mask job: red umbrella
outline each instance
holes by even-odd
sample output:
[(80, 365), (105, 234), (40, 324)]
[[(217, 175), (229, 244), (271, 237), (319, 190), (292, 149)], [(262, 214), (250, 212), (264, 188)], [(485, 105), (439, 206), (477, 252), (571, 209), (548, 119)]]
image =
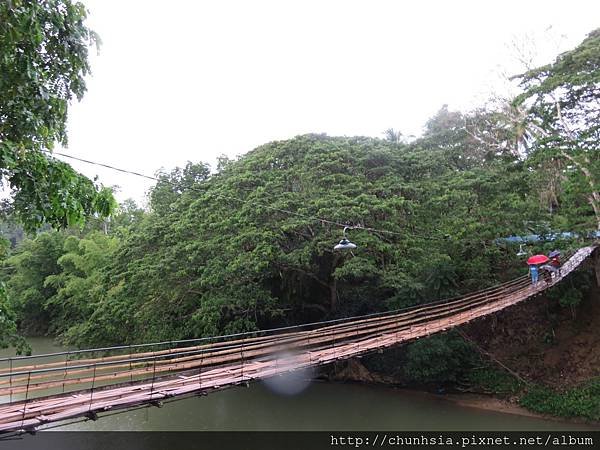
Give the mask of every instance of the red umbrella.
[(540, 254), (536, 255), (532, 255), (527, 261), (527, 264), (532, 265), (545, 263), (549, 261), (549, 259), (546, 255)]

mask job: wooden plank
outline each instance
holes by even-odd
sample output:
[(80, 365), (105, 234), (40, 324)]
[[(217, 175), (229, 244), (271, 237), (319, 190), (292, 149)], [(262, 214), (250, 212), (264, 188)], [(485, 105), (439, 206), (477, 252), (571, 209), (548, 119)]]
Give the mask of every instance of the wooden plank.
[[(95, 392), (89, 399), (84, 395), (74, 396), (70, 394), (51, 399), (32, 400), (18, 404), (12, 404), (0, 409), (0, 430), (18, 429), (22, 426), (31, 427), (44, 421), (55, 421), (84, 414), (88, 411), (100, 411), (115, 407), (124, 407), (174, 395), (180, 395), (200, 390), (217, 389), (247, 380), (271, 376), (298, 368), (327, 363), (335, 360), (347, 358), (379, 348), (383, 348), (438, 332), (495, 312), (531, 297), (559, 282), (572, 271), (576, 269), (586, 256), (586, 251), (580, 251), (563, 266), (563, 274), (549, 285), (541, 283), (537, 286), (520, 287), (517, 291), (490, 301), (484, 301), (459, 308), (453, 307), (453, 314), (413, 324), (405, 328), (390, 329), (394, 324), (367, 326), (369, 331), (363, 334), (350, 332), (343, 328), (333, 336), (344, 341), (333, 347), (321, 348), (305, 348), (302, 352), (283, 361), (275, 359), (249, 361), (245, 364), (238, 360), (234, 364), (205, 371), (196, 376), (178, 376), (168, 380), (151, 384), (147, 383)], [(28, 418), (28, 414), (35, 414), (37, 417)], [(22, 410), (26, 405), (24, 421)], [(587, 251), (587, 257), (592, 252), (593, 248)], [(14, 414), (20, 414), (20, 421)], [(48, 410), (56, 410), (49, 415)], [(326, 339), (322, 343), (331, 342)], [(357, 335), (362, 337), (357, 340)]]
[[(125, 370), (95, 377), (96, 380), (107, 380), (122, 379), (134, 376), (145, 375), (149, 373), (171, 371), (173, 367), (178, 370), (178, 366), (172, 366), (173, 362), (193, 361), (205, 357), (201, 366), (231, 362), (244, 357), (253, 357), (263, 354), (267, 354), (281, 350), (284, 344), (294, 344), (303, 343), (297, 338), (279, 344), (281, 348), (274, 348), (267, 344), (263, 344), (252, 346), (242, 352), (238, 358), (237, 354), (241, 349), (235, 349), (218, 352), (212, 354), (197, 356), (191, 356), (159, 362), (155, 365), (171, 367), (166, 369), (161, 368), (155, 372), (154, 364), (149, 363), (133, 364), (136, 368), (143, 364), (144, 370)], [(61, 387), (78, 384), (92, 383), (93, 377), (77, 378), (74, 383), (72, 378), (67, 378), (39, 383), (28, 383), (29, 389), (24, 385), (19, 385), (6, 389), (0, 390), (0, 395), (6, 395), (55, 387)], [(363, 335), (373, 330), (380, 331), (384, 328), (378, 324), (372, 324), (371, 327), (378, 325), (375, 329), (358, 329), (350, 334)], [(325, 342), (322, 336), (304, 340), (306, 345)], [(331, 340), (346, 338), (349, 334), (327, 333)], [(94, 368), (71, 371), (69, 375), (94, 372)], [(452, 310), (452, 306), (445, 304), (436, 307), (439, 312)], [(268, 351), (261, 353), (249, 350), (255, 348), (268, 348)], [(130, 368), (132, 364), (124, 364), (117, 366), (111, 366), (108, 368)], [(385, 323), (389, 328), (399, 323), (388, 319)], [(218, 356), (228, 354), (237, 356), (228, 358), (218, 358)], [(423, 321), (430, 319), (431, 315), (422, 316)], [(422, 317), (417, 315), (411, 314), (411, 316)], [(485, 299), (486, 303), (492, 299)], [(401, 323), (408, 322), (404, 319)], [(23, 377), (24, 381), (29, 379)]]
[[(256, 341), (279, 339), (285, 336), (292, 336), (296, 334), (308, 334), (313, 332), (341, 327), (353, 327), (359, 324), (375, 321), (387, 318), (388, 316), (373, 318), (363, 319), (341, 324), (322, 327), (317, 330), (310, 330), (297, 333), (288, 333), (271, 336), (244, 339), (232, 341), (226, 341), (218, 343), (159, 351), (136, 353), (128, 353), (136, 357), (157, 356), (211, 348), (215, 348), (236, 343), (242, 345)], [(14, 367), (12, 371), (34, 370), (46, 368), (68, 367), (74, 365), (78, 365), (97, 362), (104, 362), (121, 359), (127, 355), (127, 353), (123, 355), (116, 355), (108, 357), (62, 361), (51, 363)], [(444, 304), (456, 304), (461, 303), (467, 300), (479, 299), (491, 293), (506, 289), (517, 283), (522, 283), (524, 276), (492, 288), (483, 290), (476, 294), (470, 294), (450, 302)], [(436, 306), (422, 306), (408, 312), (413, 313), (419, 311), (425, 311)], [(0, 370), (0, 374), (11, 373), (8, 369)]]

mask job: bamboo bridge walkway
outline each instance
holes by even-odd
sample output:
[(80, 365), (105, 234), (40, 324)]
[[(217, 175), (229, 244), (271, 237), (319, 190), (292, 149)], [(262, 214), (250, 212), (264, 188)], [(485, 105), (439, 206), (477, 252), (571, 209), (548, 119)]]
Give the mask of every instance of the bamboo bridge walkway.
[(562, 267), (561, 274), (548, 283), (541, 281), (534, 286), (526, 276), (458, 298), (426, 304), (398, 311), (313, 324), (211, 338), (114, 347), (0, 359), (0, 433), (32, 431), (47, 424), (77, 418), (97, 419), (98, 414), (152, 404), (159, 406), (165, 399), (202, 394), (304, 368), (322, 365), (380, 350), (446, 330), (499, 311), (535, 296), (560, 282), (584, 263), (596, 250), (595, 245), (579, 249)]

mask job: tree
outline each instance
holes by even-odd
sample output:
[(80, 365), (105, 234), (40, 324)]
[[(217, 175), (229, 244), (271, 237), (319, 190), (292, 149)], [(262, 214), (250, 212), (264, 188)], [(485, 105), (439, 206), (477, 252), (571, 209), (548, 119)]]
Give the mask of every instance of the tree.
[(64, 242), (63, 253), (57, 260), (60, 272), (48, 275), (44, 280), (43, 284), (44, 288), (50, 288), (53, 295), (47, 298), (44, 303), (44, 309), (52, 312), (53, 316), (49, 332), (65, 339), (80, 330), (93, 312), (97, 302), (102, 296), (102, 284), (100, 278), (112, 255), (112, 251), (117, 243), (117, 239), (100, 232), (92, 232), (82, 239), (72, 236), (67, 237)]
[(468, 131), (466, 126), (467, 122), (466, 116), (462, 113), (458, 111), (452, 111), (448, 109), (448, 105), (443, 105), (441, 109), (431, 118), (426, 123), (423, 136), (414, 143), (431, 152), (439, 152), (443, 153), (445, 162), (449, 164), (457, 170), (467, 170), (483, 164), (489, 156), (489, 149), (476, 140)]
[(568, 165), (564, 172), (566, 177), (581, 177), (581, 182), (573, 181), (572, 186), (578, 186), (581, 193), (591, 207), (596, 226), (600, 231), (600, 41), (600, 29), (591, 32), (579, 46), (558, 56), (554, 62), (528, 71), (515, 77), (524, 91), (515, 99), (514, 104), (527, 107), (529, 126), (535, 129), (540, 136), (534, 145), (538, 160), (556, 158), (565, 160)]
[(9, 200), (5, 200), (0, 203), (0, 234), (3, 238), (8, 240), (10, 244), (10, 248), (15, 248), (25, 237), (25, 233), (22, 226), (10, 212), (11, 209)]
[(149, 193), (150, 205), (153, 211), (160, 213), (166, 213), (170, 210), (171, 206), (179, 197), (183, 193), (192, 189), (197, 189), (202, 181), (206, 180), (210, 174), (210, 169), (208, 165), (203, 163), (195, 163), (188, 162), (184, 168), (175, 168), (168, 174), (159, 174), (159, 180)]
[(127, 199), (119, 204), (119, 206), (115, 212), (111, 217), (111, 229), (127, 228), (139, 223), (144, 218), (144, 212), (143, 208), (139, 207), (133, 199)]
[(484, 151), (488, 150), (486, 157), (491, 153), (496, 156), (505, 156), (510, 158), (519, 159), (526, 157), (536, 137), (536, 132), (529, 127), (527, 113), (524, 108), (514, 105), (508, 99), (496, 99), (482, 107), (476, 109), (465, 116), (465, 131), (482, 146)]
[(15, 348), (17, 354), (30, 354), (30, 348), (26, 341), (17, 331), (16, 315), (11, 305), (6, 286), (4, 282), (0, 282), (0, 348), (6, 348), (10, 346)]
[(402, 133), (403, 132), (397, 131), (393, 128), (389, 128), (384, 131), (385, 140), (390, 141), (388, 142), (399, 144), (399, 143), (403, 143), (403, 139), (404, 137)]
[[(25, 353), (29, 353), (30, 349), (25, 340), (17, 331), (17, 318), (9, 298), (7, 287), (4, 281), (0, 279), (0, 348), (6, 348), (10, 345), (16, 349), (17, 354)], [(11, 244), (8, 240), (0, 237), (0, 260), (3, 261), (6, 257)]]
[(46, 303), (56, 292), (55, 287), (45, 284), (46, 278), (51, 275), (59, 274), (61, 270), (58, 260), (65, 252), (63, 247), (65, 238), (63, 233), (52, 231), (39, 234), (33, 239), (22, 242), (17, 251), (6, 260), (6, 266), (11, 272), (7, 284), (10, 303), (18, 318), (19, 328), (30, 335), (44, 335), (51, 329), (53, 320), (61, 312), (47, 307)]
[(424, 340), (420, 340), (409, 344), (406, 354), (406, 361), (403, 366), (404, 374), (410, 382), (444, 384), (457, 382), (471, 370), (478, 358), (471, 345), (462, 339), (453, 331), (448, 333), (436, 335)]
[(88, 47), (97, 43), (97, 37), (85, 24), (87, 13), (82, 3), (67, 0), (10, 0), (0, 2), (0, 180), (11, 189), (15, 212), (27, 229), (33, 230), (45, 222), (57, 227), (82, 223), (85, 217), (95, 214), (108, 215), (116, 204), (111, 193), (75, 171), (67, 164), (52, 157), (50, 153), (55, 144), (67, 145), (66, 123), (69, 104), (73, 98), (81, 99), (86, 89), (84, 76), (89, 73)]
[[(75, 273), (63, 263), (79, 260), (82, 248), (60, 259), (61, 276), (47, 276), (46, 288), (56, 287), (55, 301), (85, 323), (70, 327), (65, 334), (72, 344), (87, 345), (195, 337), (286, 325), (405, 307), (494, 284), (506, 272), (498, 267), (511, 261), (491, 240), (515, 233), (515, 225), (542, 216), (528, 195), (530, 188), (525, 165), (499, 159), (498, 164), (456, 171), (453, 156), (442, 149), (423, 149), (421, 143), (405, 144), (399, 152), (398, 145), (379, 139), (357, 137), (337, 138), (308, 134), (293, 139), (266, 144), (227, 164), (227, 169), (210, 176), (202, 164), (189, 164), (164, 177), (151, 194), (151, 211), (118, 236), (118, 241), (98, 275)], [(360, 246), (353, 255), (335, 252), (332, 247), (341, 237), (342, 229), (314, 217), (385, 230), (396, 234), (351, 230), (350, 238)], [(74, 293), (94, 292), (95, 299), (88, 309), (80, 309)]]

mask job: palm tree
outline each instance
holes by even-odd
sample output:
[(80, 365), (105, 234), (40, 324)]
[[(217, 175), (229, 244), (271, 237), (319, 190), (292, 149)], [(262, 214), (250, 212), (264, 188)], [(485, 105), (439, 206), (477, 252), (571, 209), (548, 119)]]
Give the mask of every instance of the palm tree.
[(384, 136), (385, 136), (385, 140), (396, 144), (404, 142), (403, 141), (403, 134), (399, 131), (394, 130), (393, 128), (389, 128), (383, 132)]

